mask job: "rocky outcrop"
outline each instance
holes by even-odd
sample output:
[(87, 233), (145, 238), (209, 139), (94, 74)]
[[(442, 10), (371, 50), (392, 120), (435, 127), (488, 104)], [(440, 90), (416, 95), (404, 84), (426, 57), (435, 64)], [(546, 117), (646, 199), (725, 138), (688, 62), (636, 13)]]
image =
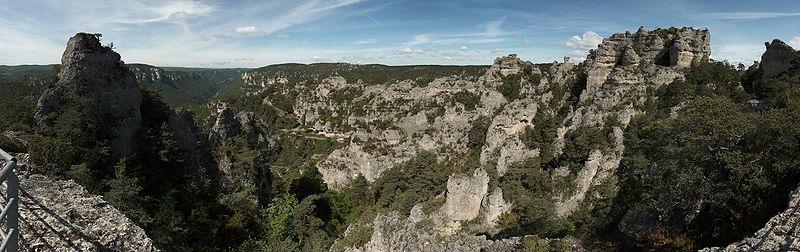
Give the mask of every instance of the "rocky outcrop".
[(790, 46), (778, 39), (774, 39), (771, 43), (765, 41), (766, 51), (762, 56), (760, 66), (763, 71), (762, 79), (770, 78), (778, 75), (792, 68), (791, 60), (797, 58), (798, 52)]
[(679, 68), (685, 68), (691, 66), (691, 64), (703, 61), (707, 61), (709, 59), (711, 50), (710, 43), (710, 34), (708, 30), (699, 30), (685, 27), (677, 32), (677, 36), (674, 41), (670, 49), (670, 66), (675, 66)]
[(444, 207), (447, 216), (451, 221), (471, 220), (477, 218), (481, 208), (481, 204), (488, 191), (489, 176), (483, 169), (477, 169), (472, 176), (464, 174), (452, 175), (448, 178), (446, 200)]
[[(454, 235), (445, 235), (437, 232), (433, 232), (421, 222), (416, 223), (400, 216), (394, 212), (387, 214), (379, 214), (369, 226), (373, 228), (373, 232), (370, 241), (361, 247), (357, 248), (344, 248), (348, 251), (460, 251), (513, 251), (518, 249), (520, 238), (516, 238), (497, 240), (488, 240), (486, 236)], [(350, 229), (344, 233), (347, 236)], [(335, 248), (340, 246), (334, 245)]]
[(771, 218), (764, 227), (756, 232), (750, 237), (722, 248), (718, 247), (707, 248), (700, 250), (705, 252), (720, 251), (728, 252), (741, 251), (796, 251), (800, 250), (800, 230), (797, 228), (800, 223), (800, 186), (791, 192), (789, 204), (785, 210)]
[(142, 95), (134, 75), (125, 67), (118, 54), (111, 49), (100, 44), (99, 35), (79, 33), (70, 38), (61, 60), (62, 65), (58, 75), (59, 81), (43, 92), (39, 99), (35, 113), (36, 122), (40, 126), (46, 126), (52, 124), (51, 113), (58, 113), (74, 101), (81, 99), (89, 99), (94, 103), (97, 110), (115, 121), (116, 125), (112, 129), (113, 138), (111, 144), (112, 153), (117, 156), (124, 156), (130, 154), (134, 151), (134, 136), (140, 128), (142, 119), (140, 109)]
[(267, 126), (263, 123), (256, 120), (253, 112), (241, 112), (234, 115), (230, 108), (222, 107), (219, 112), (214, 125), (209, 133), (208, 140), (211, 145), (217, 147), (231, 145), (233, 138), (241, 134), (251, 143), (258, 148), (271, 148), (274, 144), (273, 140), (270, 138)]
[(682, 68), (689, 66), (693, 63), (708, 60), (711, 52), (710, 43), (710, 34), (707, 29), (701, 30), (685, 27), (679, 30), (674, 28), (649, 31), (642, 27), (635, 33), (618, 33), (604, 39), (597, 49), (592, 51), (584, 63), (591, 68), (597, 66), (601, 67), (628, 66), (641, 62), (647, 64), (657, 64)]
[[(92, 196), (81, 186), (71, 180), (64, 181), (50, 179), (43, 175), (31, 173), (27, 167), (27, 154), (16, 155), (20, 164), (20, 185), (19, 222), (20, 228), (19, 247), (21, 251), (159, 251), (144, 231), (107, 202), (100, 196)], [(5, 190), (0, 187), (0, 191), (5, 195)]]
[(270, 138), (267, 126), (255, 119), (253, 112), (241, 112), (234, 115), (230, 108), (222, 107), (218, 112), (216, 122), (209, 133), (208, 140), (215, 155), (217, 166), (217, 183), (225, 194), (234, 191), (238, 182), (241, 188), (251, 187), (257, 189), (257, 203), (264, 204), (271, 198), (271, 173), (268, 167), (260, 163), (256, 163), (253, 167), (246, 170), (240, 170), (237, 178), (235, 163), (237, 156), (226, 148), (234, 145), (235, 138), (242, 137), (250, 150), (256, 150), (261, 159), (265, 159), (269, 153), (269, 149), (274, 146), (274, 141)]
[(634, 48), (629, 45), (628, 45), (621, 56), (619, 64), (622, 66), (626, 66), (637, 65), (639, 64), (640, 58), (638, 54), (636, 52)]
[(208, 140), (212, 146), (220, 146), (232, 144), (230, 142), (226, 142), (226, 140), (230, 140), (241, 132), (242, 125), (235, 117), (232, 110), (228, 108), (223, 108), (216, 119), (216, 121), (209, 134)]

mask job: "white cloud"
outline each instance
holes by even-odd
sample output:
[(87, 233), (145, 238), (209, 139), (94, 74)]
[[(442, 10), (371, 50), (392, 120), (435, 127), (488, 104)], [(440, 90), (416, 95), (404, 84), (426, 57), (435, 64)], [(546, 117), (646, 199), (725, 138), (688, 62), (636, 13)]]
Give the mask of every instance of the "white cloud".
[(283, 39), (288, 39), (291, 37), (287, 34), (280, 33), (276, 35), (278, 36), (276, 37)]
[(796, 50), (800, 49), (800, 36), (795, 36), (790, 40), (788, 44), (794, 48)]
[(375, 43), (378, 41), (375, 39), (369, 39), (367, 40), (361, 40), (354, 43), (354, 44), (361, 45)]
[(464, 45), (462, 45), (459, 49), (459, 50), (464, 51), (468, 50), (468, 47)]
[(505, 51), (503, 49), (499, 49), (495, 48), (497, 49), (493, 49), (489, 52), (493, 54)]
[(428, 34), (415, 35), (412, 41), (409, 41), (402, 44), (404, 45), (411, 46), (415, 45), (426, 44), (431, 42), (431, 39), (432, 35)]
[(245, 27), (239, 27), (237, 28), (232, 32), (246, 35), (249, 34), (264, 34), (266, 33), (262, 30), (254, 26), (247, 26)]
[(398, 48), (398, 53), (399, 52), (403, 54), (409, 54), (413, 53), (416, 54), (420, 54), (425, 53), (425, 50), (421, 49), (403, 48), (399, 49)]
[(587, 31), (581, 37), (576, 35), (568, 39), (564, 44), (567, 47), (576, 49), (568, 53), (569, 55), (576, 56), (585, 56), (589, 50), (594, 49), (601, 43), (603, 38), (596, 33), (592, 31)]
[(525, 37), (522, 42), (523, 46), (527, 46), (531, 45), (531, 42), (527, 39), (529, 38)]
[(761, 19), (770, 18), (783, 17), (800, 16), (800, 13), (790, 13), (768, 12), (717, 12), (715, 13), (711, 13), (707, 14), (708, 17), (714, 19), (732, 20), (735, 19), (744, 20)]

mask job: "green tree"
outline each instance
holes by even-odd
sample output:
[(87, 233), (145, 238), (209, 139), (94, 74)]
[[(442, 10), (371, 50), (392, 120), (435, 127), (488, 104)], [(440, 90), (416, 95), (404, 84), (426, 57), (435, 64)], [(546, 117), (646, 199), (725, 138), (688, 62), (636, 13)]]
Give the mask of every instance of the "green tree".
[(270, 241), (281, 241), (290, 236), (293, 230), (292, 220), (294, 219), (294, 212), (298, 204), (297, 200), (293, 194), (285, 193), (280, 197), (274, 198), (272, 203), (262, 212), (262, 218), (264, 218), (265, 227), (269, 232)]

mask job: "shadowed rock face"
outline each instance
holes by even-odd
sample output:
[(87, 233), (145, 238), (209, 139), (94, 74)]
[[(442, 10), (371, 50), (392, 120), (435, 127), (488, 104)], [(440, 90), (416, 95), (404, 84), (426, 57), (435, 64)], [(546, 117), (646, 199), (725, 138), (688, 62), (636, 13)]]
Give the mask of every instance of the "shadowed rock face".
[(176, 147), (184, 154), (183, 159), (183, 170), (178, 170), (182, 176), (189, 176), (194, 175), (201, 166), (208, 164), (210, 155), (207, 150), (208, 144), (199, 127), (194, 122), (195, 115), (192, 111), (181, 108), (172, 110), (171, 109), (167, 123), (168, 128), (174, 135), (177, 145)]
[(774, 39), (772, 43), (766, 42), (766, 51), (761, 58), (761, 67), (764, 71), (762, 79), (770, 78), (778, 75), (783, 72), (788, 70), (792, 67), (791, 60), (797, 56), (798, 52), (782, 41), (778, 39)]
[(800, 229), (797, 228), (800, 223), (800, 186), (791, 192), (788, 206), (784, 211), (776, 215), (769, 220), (766, 225), (751, 236), (722, 248), (718, 247), (705, 248), (699, 251), (708, 252), (712, 252), (723, 251), (727, 252), (740, 251), (796, 251), (800, 250)]
[(116, 156), (124, 156), (132, 153), (134, 149), (134, 136), (141, 126), (142, 119), (140, 109), (142, 95), (134, 75), (125, 67), (118, 54), (108, 47), (102, 46), (97, 35), (84, 33), (79, 33), (70, 38), (61, 59), (62, 67), (58, 74), (59, 81), (46, 90), (39, 99), (35, 113), (36, 122), (40, 127), (51, 125), (54, 118), (48, 117), (52, 113), (58, 113), (77, 99), (91, 99), (96, 105), (97, 110), (105, 116), (111, 117), (116, 124), (112, 131), (114, 138), (111, 143), (112, 153)]

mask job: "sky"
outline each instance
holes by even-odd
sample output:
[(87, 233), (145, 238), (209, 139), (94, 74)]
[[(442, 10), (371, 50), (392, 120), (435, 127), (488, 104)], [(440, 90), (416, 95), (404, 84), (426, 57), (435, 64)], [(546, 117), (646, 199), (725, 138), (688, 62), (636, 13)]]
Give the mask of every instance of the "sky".
[(627, 30), (634, 33), (641, 25), (650, 30), (660, 27), (683, 27), (708, 28), (711, 33), (712, 58), (749, 65), (765, 51), (764, 42), (779, 38), (796, 48), (800, 48), (800, 0), (774, 0), (762, 5), (759, 1), (708, 0), (704, 1), (577, 1), (453, 0), (445, 1), (423, 0), (282, 0), (262, 1), (124, 0), (0, 0), (0, 65), (43, 64), (59, 63), (68, 38), (78, 32), (101, 33), (103, 43), (112, 45), (126, 63), (143, 63), (151, 65), (218, 68), (245, 67), (250, 68), (282, 63), (344, 62), (360, 64), (413, 65), (429, 64), (450, 65), (490, 65), (496, 57), (513, 54), (535, 63), (547, 63), (568, 56), (580, 61), (607, 36)]

